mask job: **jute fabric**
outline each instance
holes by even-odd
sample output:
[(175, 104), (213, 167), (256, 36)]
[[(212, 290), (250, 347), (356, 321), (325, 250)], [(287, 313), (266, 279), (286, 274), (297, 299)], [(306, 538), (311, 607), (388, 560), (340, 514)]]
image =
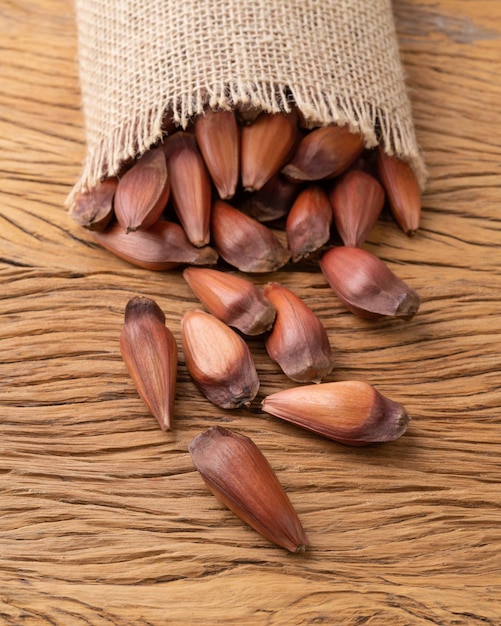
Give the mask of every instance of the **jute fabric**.
[(410, 102), (401, 61), (390, 0), (76, 0), (80, 81), (86, 129), (87, 153), (82, 173), (73, 191), (92, 188), (100, 179), (117, 173), (122, 163), (144, 152), (162, 136), (162, 119), (166, 110), (172, 110), (175, 119), (183, 128), (191, 116), (202, 112), (204, 105), (226, 108), (238, 104), (250, 104), (269, 112), (288, 111), (294, 102), (307, 119), (322, 125), (334, 122), (362, 132), (368, 148), (382, 142), (387, 152), (403, 157), (412, 164), (422, 185), (425, 179), (425, 167), (417, 145)]

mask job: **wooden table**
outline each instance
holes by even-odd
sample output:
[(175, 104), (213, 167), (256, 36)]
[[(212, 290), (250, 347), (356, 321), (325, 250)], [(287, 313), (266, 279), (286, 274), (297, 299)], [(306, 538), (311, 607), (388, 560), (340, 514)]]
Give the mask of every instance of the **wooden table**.
[[(394, 6), (402, 55), (411, 88), (417, 132), (430, 171), (420, 232), (410, 240), (389, 220), (379, 222), (367, 245), (423, 296), (422, 308), (412, 322), (364, 322), (345, 311), (316, 270), (282, 271), (274, 277), (302, 295), (325, 322), (337, 358), (332, 380), (357, 379), (372, 382), (381, 392), (405, 404), (413, 418), (408, 431), (398, 442), (379, 447), (351, 448), (313, 436), (256, 411), (220, 411), (203, 399), (189, 378), (181, 356), (174, 432), (161, 432), (138, 398), (120, 356), (117, 343), (126, 302), (134, 294), (150, 295), (161, 305), (179, 342), (181, 314), (197, 304), (179, 272), (157, 273), (137, 269), (105, 252), (67, 216), (64, 201), (79, 173), (85, 147), (76, 59), (76, 35), (73, 6), (69, 0), (2, 0), (0, 6), (0, 281), (0, 404), (1, 418), (0, 621), (1, 625), (250, 624), (492, 625), (501, 623), (501, 462), (500, 385), (501, 217), (501, 3), (497, 0), (395, 0)], [(303, 555), (290, 555), (255, 533), (214, 499), (193, 467), (186, 447), (195, 435), (217, 423), (251, 436), (269, 459), (297, 509), (313, 547)], [(260, 397), (289, 384), (267, 357), (261, 339), (249, 342), (262, 378)]]

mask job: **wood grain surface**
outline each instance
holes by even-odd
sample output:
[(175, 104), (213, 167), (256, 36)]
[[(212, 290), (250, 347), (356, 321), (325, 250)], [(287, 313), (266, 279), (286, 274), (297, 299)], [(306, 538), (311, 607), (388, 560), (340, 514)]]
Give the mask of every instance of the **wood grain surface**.
[[(149, 295), (160, 304), (179, 343), (181, 315), (197, 303), (179, 272), (157, 273), (137, 269), (105, 252), (67, 216), (64, 201), (79, 173), (85, 148), (76, 59), (76, 29), (71, 0), (0, 0), (0, 510), (0, 623), (7, 625), (245, 624), (496, 625), (501, 623), (501, 423), (500, 415), (501, 187), (501, 3), (497, 0), (394, 0), (394, 12), (414, 109), (417, 132), (430, 171), (420, 232), (410, 240), (388, 219), (380, 221), (366, 245), (423, 296), (422, 308), (413, 321), (363, 322), (344, 310), (313, 264), (274, 275), (306, 300), (326, 324), (337, 361), (330, 380), (363, 379), (406, 406), (413, 417), (408, 432), (394, 444), (353, 449), (306, 433), (260, 412), (259, 401), (269, 392), (292, 385), (269, 360), (259, 337), (249, 342), (263, 385), (252, 409), (223, 412), (205, 401), (189, 379), (181, 353), (175, 431), (163, 433), (139, 400), (120, 357), (118, 343), (125, 304), (133, 294)], [(216, 501), (193, 468), (187, 448), (194, 435), (218, 423), (250, 436), (263, 450), (296, 507), (313, 547), (303, 555), (292, 555), (266, 541)]]

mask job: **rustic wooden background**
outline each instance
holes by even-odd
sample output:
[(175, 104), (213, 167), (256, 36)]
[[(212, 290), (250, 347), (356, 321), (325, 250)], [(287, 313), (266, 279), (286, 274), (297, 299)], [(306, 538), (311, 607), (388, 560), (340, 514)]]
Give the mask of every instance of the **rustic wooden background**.
[[(412, 322), (362, 322), (343, 310), (319, 273), (308, 267), (275, 276), (306, 299), (324, 320), (337, 356), (332, 379), (363, 379), (406, 406), (413, 418), (407, 434), (391, 445), (356, 450), (304, 433), (256, 410), (224, 413), (206, 402), (191, 383), (181, 358), (175, 431), (161, 432), (136, 395), (120, 357), (117, 341), (127, 300), (134, 294), (150, 295), (161, 305), (178, 340), (180, 315), (196, 303), (179, 272), (161, 274), (133, 268), (96, 246), (87, 232), (70, 221), (63, 204), (80, 169), (85, 146), (76, 63), (76, 33), (71, 0), (0, 0), (0, 482), (0, 621), (2, 625), (249, 624), (493, 625), (501, 623), (501, 448), (500, 391), (501, 211), (501, 3), (497, 0), (395, 0), (394, 7), (402, 53), (412, 94), (418, 136), (430, 173), (420, 234), (409, 240), (389, 221), (381, 221), (367, 245), (423, 295), (422, 309)], [(193, 468), (186, 446), (197, 433), (218, 422), (250, 436), (263, 449), (296, 506), (313, 547), (304, 555), (291, 555), (269, 543), (216, 502)], [(289, 383), (266, 356), (260, 339), (250, 342), (262, 379), (260, 397)]]

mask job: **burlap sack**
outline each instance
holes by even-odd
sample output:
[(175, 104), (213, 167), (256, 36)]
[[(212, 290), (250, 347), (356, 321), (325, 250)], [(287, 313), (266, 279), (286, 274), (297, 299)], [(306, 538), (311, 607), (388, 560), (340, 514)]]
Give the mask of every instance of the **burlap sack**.
[(165, 110), (172, 109), (177, 122), (183, 125), (207, 103), (214, 108), (249, 103), (270, 112), (287, 110), (294, 101), (307, 119), (322, 124), (335, 122), (361, 132), (369, 148), (381, 141), (387, 152), (409, 160), (423, 186), (425, 170), (415, 137), (411, 109), (400, 60), (390, 0), (76, 0), (81, 85), (87, 137), (87, 154), (82, 174), (73, 191), (92, 188), (103, 177), (116, 174), (123, 162), (145, 151), (162, 136), (161, 123)]

